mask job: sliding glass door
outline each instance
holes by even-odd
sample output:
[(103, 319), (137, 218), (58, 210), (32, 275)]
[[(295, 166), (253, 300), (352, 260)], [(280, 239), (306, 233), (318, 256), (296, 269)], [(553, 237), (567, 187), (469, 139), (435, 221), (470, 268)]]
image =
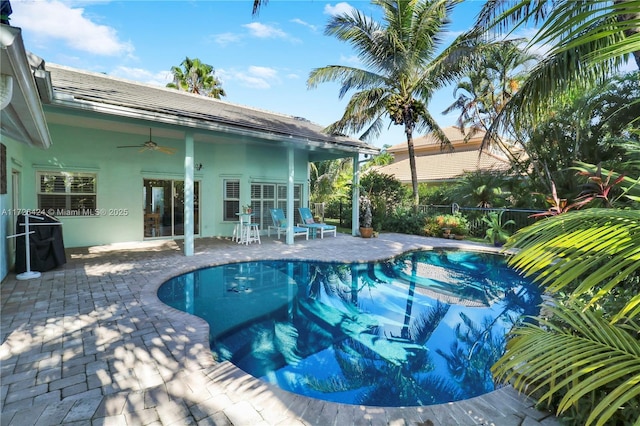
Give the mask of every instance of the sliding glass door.
[[(184, 236), (184, 181), (180, 180), (150, 179), (144, 179), (143, 184), (144, 222), (144, 238), (163, 237)], [(199, 234), (199, 183), (197, 180), (194, 184), (194, 234)]]

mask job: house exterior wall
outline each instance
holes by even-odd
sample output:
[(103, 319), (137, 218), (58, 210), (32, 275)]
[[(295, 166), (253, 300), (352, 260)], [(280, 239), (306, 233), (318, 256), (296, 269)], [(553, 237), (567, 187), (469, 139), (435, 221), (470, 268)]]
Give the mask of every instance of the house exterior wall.
[[(7, 239), (6, 237), (14, 233), (17, 216), (15, 214), (17, 209), (23, 208), (22, 205), (14, 205), (13, 201), (14, 197), (14, 191), (12, 183), (12, 173), (17, 172), (21, 178), (24, 173), (24, 151), (30, 149), (24, 144), (16, 141), (0, 133), (0, 141), (6, 148), (7, 194), (0, 194), (0, 254), (0, 280), (5, 277), (9, 270), (13, 267), (14, 258), (15, 239)], [(22, 193), (15, 194), (20, 202)]]
[[(65, 247), (74, 247), (144, 240), (143, 222), (144, 212), (143, 179), (184, 180), (184, 140), (153, 138), (159, 145), (177, 148), (175, 156), (151, 151), (140, 152), (135, 148), (116, 148), (122, 145), (138, 145), (149, 138), (112, 131), (77, 127), (49, 123), (53, 145), (47, 150), (25, 149), (23, 156), (22, 197), (25, 208), (33, 209), (38, 208), (37, 193), (38, 185), (36, 173), (61, 171), (95, 173), (97, 181), (97, 207), (103, 214), (96, 216), (57, 216), (63, 224)], [(202, 169), (194, 173), (194, 180), (200, 182), (200, 236), (231, 236), (234, 224), (223, 220), (223, 179), (240, 179), (241, 205), (250, 204), (250, 182), (266, 182), (287, 183), (287, 160), (286, 149), (258, 145), (253, 146), (227, 139), (216, 143), (195, 142), (194, 153), (195, 162), (203, 165)], [(296, 150), (295, 167), (296, 183), (304, 185), (303, 198), (308, 199), (307, 174), (308, 154)]]

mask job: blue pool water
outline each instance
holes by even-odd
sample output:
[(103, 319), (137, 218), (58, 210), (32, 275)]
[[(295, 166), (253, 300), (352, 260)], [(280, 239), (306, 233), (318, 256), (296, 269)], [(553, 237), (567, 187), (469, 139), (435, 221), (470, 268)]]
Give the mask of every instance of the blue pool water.
[(489, 367), (504, 353), (506, 333), (522, 315), (536, 315), (542, 298), (537, 286), (507, 267), (502, 255), (445, 250), (411, 252), (385, 261), (347, 264), (304, 261), (264, 261), (230, 264), (200, 270), (173, 278), (162, 285), (158, 292), (159, 298), (168, 305), (203, 318), (209, 323), (211, 348), (218, 361), (228, 360), (251, 375), (295, 393), (335, 402), (381, 406), (421, 406), (465, 399), (492, 391), (495, 387)]

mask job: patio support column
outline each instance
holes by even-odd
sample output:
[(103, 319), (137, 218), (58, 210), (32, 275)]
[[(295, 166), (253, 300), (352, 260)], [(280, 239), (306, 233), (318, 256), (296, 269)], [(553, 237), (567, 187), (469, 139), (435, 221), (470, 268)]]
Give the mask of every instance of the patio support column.
[(185, 160), (184, 165), (185, 169), (184, 190), (184, 252), (185, 256), (193, 256), (194, 252), (194, 140), (192, 131), (185, 132)]
[(359, 209), (360, 179), (360, 173), (359, 154), (355, 154), (353, 158), (353, 171), (352, 194), (352, 236), (359, 236)]
[(294, 245), (294, 236), (293, 232), (294, 220), (294, 191), (295, 171), (294, 151), (293, 147), (287, 147), (288, 169), (287, 194), (286, 214), (287, 220), (287, 224), (286, 245)]

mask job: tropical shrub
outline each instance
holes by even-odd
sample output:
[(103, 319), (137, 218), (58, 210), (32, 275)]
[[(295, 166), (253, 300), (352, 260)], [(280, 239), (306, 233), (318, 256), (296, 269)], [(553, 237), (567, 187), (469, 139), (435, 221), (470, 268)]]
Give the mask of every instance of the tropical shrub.
[(386, 216), (394, 211), (401, 204), (407, 189), (401, 182), (391, 175), (383, 174), (373, 170), (365, 172), (360, 181), (361, 193), (366, 194), (371, 202), (371, 209), (374, 225), (378, 231)]
[(425, 221), (424, 234), (430, 236), (436, 236), (441, 237), (447, 229), (451, 234), (462, 235), (467, 235), (469, 231), (469, 224), (466, 218), (460, 214), (446, 214), (444, 215), (438, 215), (427, 217)]
[(483, 208), (500, 207), (504, 207), (509, 194), (505, 189), (509, 178), (502, 173), (487, 171), (475, 171), (466, 173), (458, 180), (448, 192), (448, 196), (452, 201), (465, 206), (470, 206)]
[(393, 213), (384, 218), (384, 222), (382, 226), (385, 231), (416, 235), (425, 235), (425, 223), (427, 215), (423, 213), (415, 213), (412, 208), (404, 207), (398, 207)]
[(425, 219), (425, 224), (423, 230), (423, 235), (431, 237), (443, 237), (443, 229), (441, 225), (437, 221), (435, 216), (430, 216)]
[(516, 225), (515, 221), (511, 219), (503, 222), (502, 218), (504, 211), (497, 212), (489, 212), (486, 216), (482, 217), (482, 220), (487, 226), (485, 237), (492, 245), (497, 245), (505, 243), (511, 233), (505, 227), (511, 225)]
[(419, 193), (420, 201), (422, 205), (445, 205), (450, 203), (447, 192), (447, 187), (443, 185), (436, 185), (424, 183), (419, 183)]

